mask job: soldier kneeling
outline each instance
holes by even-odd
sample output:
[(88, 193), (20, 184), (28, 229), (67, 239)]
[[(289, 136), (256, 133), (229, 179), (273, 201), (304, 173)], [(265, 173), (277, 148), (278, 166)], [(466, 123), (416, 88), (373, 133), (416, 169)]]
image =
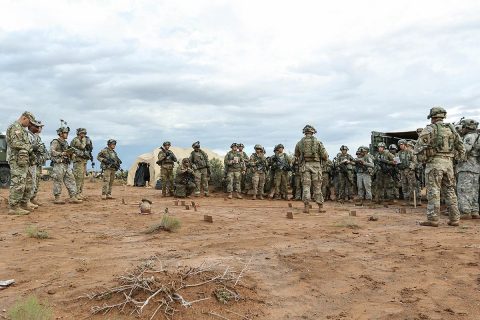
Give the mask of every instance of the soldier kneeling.
[(175, 191), (174, 193), (176, 197), (182, 198), (189, 197), (196, 188), (194, 171), (190, 162), (188, 158), (184, 158), (179, 166), (177, 167), (175, 181)]

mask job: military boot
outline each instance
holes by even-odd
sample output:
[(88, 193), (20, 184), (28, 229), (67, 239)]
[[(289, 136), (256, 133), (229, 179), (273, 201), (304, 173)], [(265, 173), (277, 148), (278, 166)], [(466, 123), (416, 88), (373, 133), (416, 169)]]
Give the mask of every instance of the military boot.
[(252, 199), (252, 200), (256, 200), (256, 194), (253, 194)]
[(8, 214), (11, 215), (26, 215), (30, 214), (30, 211), (22, 209), (19, 205), (15, 205), (17, 206), (11, 206), (9, 209)]
[(264, 200), (264, 198), (262, 194), (260, 194), (259, 197), (260, 200)]
[(472, 213), (472, 219), (480, 219), (480, 217), (479, 213)]
[(30, 202), (38, 206), (42, 206), (43, 204), (37, 201), (36, 197), (35, 197), (31, 199), (30, 198)]
[(107, 195), (102, 195), (102, 200), (107, 200)]
[(310, 207), (308, 202), (304, 202), (304, 206), (303, 213), (305, 213), (309, 214), (310, 212)]
[(451, 220), (446, 223), (450, 226), (459, 226), (459, 221), (457, 220)]
[(29, 200), (28, 202), (24, 203), (22, 203), (21, 202), (20, 207), (25, 210), (32, 211), (39, 207), (37, 206), (32, 203), (31, 204)]
[(83, 202), (83, 201), (77, 198), (77, 196), (72, 196), (71, 198), (70, 196), (69, 202), (75, 204), (79, 204)]
[(469, 213), (465, 214), (461, 214), (460, 219), (463, 220), (468, 220), (472, 219), (472, 215)]
[(326, 213), (326, 211), (323, 206), (323, 203), (318, 203), (318, 212), (321, 213)]
[(228, 199), (232, 199), (233, 197), (232, 192), (230, 192), (227, 197)]
[(239, 192), (236, 193), (236, 198), (239, 199), (243, 199), (243, 198)]
[(423, 221), (419, 223), (420, 226), (424, 226), (437, 227), (439, 226), (438, 220), (425, 220), (427, 221)]
[(108, 195), (107, 194), (106, 199), (110, 199), (108, 200), (116, 199), (110, 195)]
[(209, 193), (207, 192), (205, 192), (204, 195), (206, 197), (210, 197)]
[(65, 201), (61, 200), (60, 196), (58, 195), (56, 195), (53, 203), (56, 204), (65, 204)]

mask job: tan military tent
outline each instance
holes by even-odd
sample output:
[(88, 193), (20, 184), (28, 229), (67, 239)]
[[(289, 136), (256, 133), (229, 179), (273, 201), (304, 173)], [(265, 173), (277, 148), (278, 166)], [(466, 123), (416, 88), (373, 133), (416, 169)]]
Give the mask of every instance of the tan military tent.
[[(132, 186), (134, 185), (134, 180), (136, 171), (139, 163), (144, 162), (150, 164), (150, 185), (155, 187), (155, 183), (160, 177), (160, 167), (155, 163), (158, 159), (158, 155), (160, 148), (155, 148), (153, 151), (140, 155), (136, 158), (134, 162), (131, 166), (128, 173), (127, 181), (127, 185)], [(189, 157), (192, 150), (192, 148), (171, 147), (170, 149), (175, 155), (180, 162), (184, 157)], [(223, 157), (214, 152), (207, 149), (201, 149), (208, 154), (209, 159), (215, 158), (219, 159), (223, 162)]]

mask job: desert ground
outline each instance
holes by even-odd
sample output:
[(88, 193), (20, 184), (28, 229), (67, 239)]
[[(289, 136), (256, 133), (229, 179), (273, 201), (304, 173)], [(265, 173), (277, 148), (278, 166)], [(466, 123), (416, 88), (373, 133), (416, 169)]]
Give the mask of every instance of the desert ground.
[[(7, 311), (17, 300), (30, 295), (36, 296), (51, 307), (56, 319), (151, 319), (152, 307), (138, 316), (128, 308), (92, 315), (92, 308), (120, 299), (110, 295), (105, 301), (88, 299), (88, 295), (118, 285), (117, 278), (147, 261), (155, 261), (155, 268), (175, 270), (208, 265), (213, 271), (222, 273), (226, 269), (235, 271), (237, 299), (223, 303), (211, 294), (214, 283), (210, 282), (183, 296), (187, 300), (201, 300), (186, 308), (177, 301), (171, 303), (175, 311), (171, 316), (161, 311), (154, 315), (155, 319), (480, 319), (480, 220), (461, 221), (461, 227), (448, 227), (444, 216), (438, 228), (420, 227), (417, 222), (424, 219), (425, 207), (409, 208), (403, 213), (400, 205), (366, 207), (330, 202), (326, 203), (327, 212), (307, 214), (302, 213), (303, 203), (283, 201), (226, 200), (223, 194), (214, 194), (209, 198), (192, 198), (197, 204), (197, 210), (174, 204), (174, 198), (161, 198), (159, 190), (115, 185), (113, 194), (117, 199), (104, 201), (100, 197), (101, 183), (87, 181), (85, 193), (89, 199), (81, 204), (54, 205), (50, 181), (42, 184), (39, 200), (45, 204), (27, 216), (7, 216), (8, 189), (0, 190), (3, 199), (0, 209), (0, 280), (15, 279), (16, 283), (0, 292), (0, 318), (7, 318)], [(148, 234), (145, 230), (160, 221), (167, 207), (169, 215), (181, 220), (181, 228), (175, 232), (160, 231)], [(49, 239), (35, 239), (27, 235), (26, 229), (32, 226), (48, 231)], [(152, 200), (152, 215), (140, 215), (138, 204), (143, 197)], [(288, 210), (293, 210), (293, 219), (285, 218)], [(213, 223), (204, 221), (204, 215), (211, 215)], [(370, 221), (369, 216), (376, 216), (378, 221)]]

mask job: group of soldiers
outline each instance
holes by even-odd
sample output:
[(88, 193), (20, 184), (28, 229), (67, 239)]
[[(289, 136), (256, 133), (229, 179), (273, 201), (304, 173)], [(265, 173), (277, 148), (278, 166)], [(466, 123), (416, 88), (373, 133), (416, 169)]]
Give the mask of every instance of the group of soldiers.
[[(9, 200), (9, 214), (20, 215), (25, 215), (42, 205), (37, 198), (42, 168), (47, 160), (51, 160), (52, 169), (54, 204), (63, 204), (67, 203), (61, 198), (62, 185), (65, 185), (69, 195), (69, 202), (75, 204), (82, 203), (86, 198), (83, 193), (84, 180), (86, 175), (87, 160), (91, 160), (94, 167), (93, 148), (92, 140), (87, 136), (86, 128), (78, 128), (76, 137), (69, 144), (67, 140), (70, 130), (62, 120), (62, 126), (56, 130), (58, 137), (52, 140), (48, 150), (40, 137), (44, 124), (37, 120), (31, 112), (25, 111), (15, 122), (8, 127), (6, 135), (11, 178)], [(113, 199), (111, 192), (116, 170), (120, 169), (121, 161), (115, 151), (116, 141), (110, 138), (107, 143), (107, 147), (100, 151), (97, 157), (103, 172), (102, 200)]]
[[(244, 144), (234, 142), (224, 159), (224, 181), (228, 198), (242, 198), (242, 190), (252, 195), (252, 201), (266, 197), (290, 200), (288, 185), (292, 186), (292, 199), (304, 201), (304, 212), (309, 213), (311, 200), (317, 203), (319, 212), (324, 212), (323, 206), (324, 200), (353, 201), (354, 197), (360, 202), (385, 201), (395, 201), (402, 194), (405, 205), (421, 204), (420, 191), (423, 182), (427, 189), (427, 220), (420, 223), (424, 226), (437, 226), (442, 200), (448, 206), (449, 225), (457, 226), (460, 219), (479, 219), (480, 143), (477, 120), (465, 119), (456, 127), (443, 121), (446, 117), (447, 111), (440, 107), (433, 107), (427, 118), (432, 122), (419, 132), (417, 141), (400, 139), (397, 145), (386, 146), (383, 142), (378, 143), (375, 155), (370, 154), (370, 148), (366, 146), (358, 147), (355, 158), (348, 153), (349, 149), (344, 144), (332, 162), (322, 143), (315, 137), (316, 129), (308, 124), (303, 129), (304, 137), (296, 144), (293, 156), (286, 155), (283, 144), (276, 145), (272, 156), (267, 157), (264, 147), (258, 144), (254, 146), (255, 152), (249, 157), (243, 150)], [(25, 112), (7, 129), (7, 143), (9, 147), (9, 161), (11, 169), (10, 206), (9, 214), (25, 214), (40, 205), (36, 198), (41, 168), (48, 158), (52, 161), (54, 183), (53, 187), (54, 203), (59, 204), (66, 203), (60, 198), (62, 183), (67, 187), (71, 203), (80, 203), (84, 199), (83, 188), (87, 161), (91, 160), (93, 166), (92, 143), (84, 128), (77, 129), (77, 136), (68, 144), (69, 128), (63, 125), (57, 130), (58, 138), (51, 141), (49, 153), (40, 137), (43, 125), (29, 112)], [(161, 168), (162, 192), (163, 196), (187, 197), (191, 195), (209, 197), (210, 164), (207, 153), (201, 149), (199, 140), (193, 144), (190, 156), (179, 161), (170, 149), (172, 143), (165, 141), (160, 150), (157, 163)], [(111, 199), (111, 189), (115, 173), (120, 167), (121, 161), (115, 151), (116, 141), (111, 139), (97, 157), (103, 171), (102, 199)], [(70, 165), (73, 161), (73, 172)], [(178, 163), (175, 174), (174, 167)]]

